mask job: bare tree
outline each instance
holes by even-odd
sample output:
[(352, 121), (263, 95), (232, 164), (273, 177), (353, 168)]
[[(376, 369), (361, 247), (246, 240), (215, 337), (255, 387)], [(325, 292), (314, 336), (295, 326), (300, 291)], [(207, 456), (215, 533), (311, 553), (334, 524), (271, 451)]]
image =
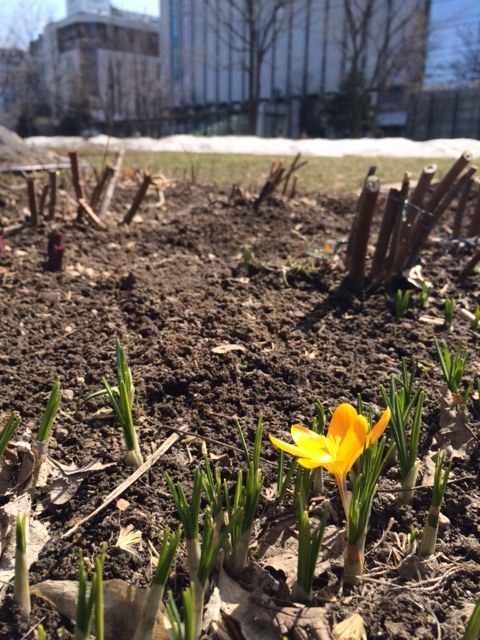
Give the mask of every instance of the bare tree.
[(476, 87), (480, 87), (480, 35), (479, 26), (459, 30), (458, 35), (461, 45), (459, 52), (451, 64), (452, 75), (455, 79), (454, 84), (463, 86)]
[(229, 51), (233, 49), (237, 54), (247, 78), (248, 86), (247, 92), (248, 102), (248, 133), (252, 135), (256, 133), (257, 116), (260, 97), (262, 69), (265, 63), (268, 52), (273, 48), (278, 37), (290, 29), (292, 18), (300, 4), (304, 5), (304, 0), (227, 0), (220, 2), (216, 0), (206, 0), (206, 7), (211, 18), (211, 25), (218, 39), (226, 45)]
[(392, 84), (405, 86), (421, 83), (423, 79), (428, 33), (428, 22), (431, 0), (419, 0), (409, 3), (398, 0), (343, 0), (345, 19), (344, 31), (342, 45), (351, 89), (352, 119), (352, 135), (357, 138), (362, 132), (362, 107), (359, 90), (362, 80), (365, 80), (365, 89), (375, 94), (374, 108), (377, 116), (383, 104), (387, 91)]

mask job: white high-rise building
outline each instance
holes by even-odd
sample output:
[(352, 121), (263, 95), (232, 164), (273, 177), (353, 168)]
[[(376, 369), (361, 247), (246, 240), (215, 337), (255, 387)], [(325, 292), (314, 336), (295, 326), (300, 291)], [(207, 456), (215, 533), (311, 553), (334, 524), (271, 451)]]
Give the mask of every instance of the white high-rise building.
[[(173, 109), (214, 109), (227, 105), (242, 107), (248, 103), (252, 95), (249, 85), (252, 65), (248, 49), (242, 42), (248, 30), (248, 23), (234, 7), (249, 5), (245, 0), (161, 0), (160, 39), (163, 80)], [(257, 95), (259, 134), (262, 127), (262, 112), (273, 111), (269, 105), (283, 105), (289, 113), (287, 129), (279, 132), (289, 135), (299, 135), (299, 107), (321, 100), (327, 93), (337, 91), (349, 72), (355, 47), (348, 21), (347, 4), (356, 14), (352, 19), (360, 21), (363, 2), (348, 0), (292, 0), (284, 2), (276, 21), (284, 24), (268, 46), (260, 70), (259, 90)], [(420, 65), (423, 69), (426, 46), (426, 29), (418, 29), (428, 23), (430, 0), (375, 0), (364, 45), (356, 61), (359, 70), (367, 79), (374, 101), (380, 89), (375, 86), (375, 74), (382, 78), (382, 58), (390, 64), (389, 53), (401, 44), (404, 57), (408, 51), (420, 50)], [(269, 9), (279, 0), (264, 0), (255, 5), (260, 15), (255, 25), (267, 20)], [(389, 77), (389, 84), (403, 84), (412, 70), (404, 63), (403, 68)], [(380, 46), (385, 48), (383, 54), (379, 55)]]

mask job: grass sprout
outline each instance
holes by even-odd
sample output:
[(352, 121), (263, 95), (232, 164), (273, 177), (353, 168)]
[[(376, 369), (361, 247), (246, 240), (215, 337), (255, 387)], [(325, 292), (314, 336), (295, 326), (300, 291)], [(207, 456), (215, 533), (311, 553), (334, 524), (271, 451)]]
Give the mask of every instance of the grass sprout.
[(480, 321), (480, 305), (478, 305), (475, 310), (474, 315), (474, 317), (471, 324), (471, 329), (477, 332)]
[(12, 437), (14, 433), (21, 421), (19, 414), (14, 411), (10, 414), (6, 424), (2, 430), (0, 436), (0, 457), (2, 456)]
[(323, 540), (328, 517), (328, 503), (326, 503), (325, 508), (321, 522), (311, 535), (308, 512), (304, 509), (299, 509), (299, 532), (298, 553), (297, 578), (292, 589), (292, 595), (295, 601), (309, 602), (313, 599), (312, 589), (316, 565)]
[(443, 376), (448, 388), (453, 394), (457, 394), (463, 377), (469, 354), (466, 350), (462, 351), (462, 346), (459, 341), (455, 354), (451, 354), (446, 343), (440, 345), (435, 337), (434, 342), (437, 355), (442, 371)]
[(440, 511), (446, 489), (451, 468), (451, 461), (444, 467), (444, 454), (438, 450), (436, 456), (435, 463), (434, 482), (431, 502), (419, 548), (419, 555), (423, 557), (428, 557), (434, 553), (437, 540)]
[(26, 553), (26, 528), (27, 518), (26, 514), (17, 514), (16, 519), (16, 540), (15, 563), (14, 586), (14, 601), (18, 604), (25, 615), (29, 616), (31, 612), (31, 605), (29, 584), (27, 558)]

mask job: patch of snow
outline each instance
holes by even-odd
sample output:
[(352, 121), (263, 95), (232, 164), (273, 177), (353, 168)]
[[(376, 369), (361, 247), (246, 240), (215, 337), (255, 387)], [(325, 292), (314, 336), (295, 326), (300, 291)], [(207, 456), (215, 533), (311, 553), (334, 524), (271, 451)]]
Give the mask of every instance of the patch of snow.
[(441, 158), (457, 158), (465, 151), (471, 152), (474, 158), (480, 158), (480, 141), (472, 139), (437, 139), (420, 142), (402, 138), (390, 138), (376, 139), (372, 138), (332, 140), (328, 139), (307, 139), (295, 140), (280, 138), (260, 138), (252, 136), (223, 136), (201, 137), (190, 135), (174, 135), (159, 139), (143, 137), (133, 138), (116, 138), (103, 135), (99, 135), (89, 138), (55, 136), (51, 137), (37, 136), (26, 139), (27, 144), (33, 148), (72, 148), (79, 149), (92, 145), (117, 151), (121, 149), (135, 151), (158, 152), (222, 153), (285, 156), (294, 156), (300, 152), (302, 156), (333, 157), (353, 156), (372, 157), (412, 157), (436, 159)]

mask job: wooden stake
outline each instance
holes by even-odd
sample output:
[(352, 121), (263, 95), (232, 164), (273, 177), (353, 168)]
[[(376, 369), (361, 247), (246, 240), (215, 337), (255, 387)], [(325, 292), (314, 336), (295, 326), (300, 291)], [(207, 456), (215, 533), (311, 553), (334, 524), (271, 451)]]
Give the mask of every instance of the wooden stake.
[(472, 257), (463, 269), (458, 276), (458, 281), (461, 285), (466, 279), (473, 271), (476, 266), (480, 261), (480, 250), (478, 250)]
[[(439, 183), (430, 198), (425, 205), (422, 211), (418, 213), (410, 233), (410, 240), (411, 254), (406, 266), (412, 266), (429, 235), (443, 211), (439, 213), (437, 209), (442, 198), (447, 194), (443, 201), (445, 202), (451, 192), (451, 189), (448, 195), (447, 192), (456, 179), (472, 159), (472, 154), (466, 151), (458, 159)], [(455, 193), (450, 202), (456, 194)]]
[(395, 211), (394, 225), (391, 238), (390, 249), (386, 259), (386, 280), (390, 281), (393, 275), (396, 271), (397, 261), (397, 257), (401, 242), (402, 222), (403, 213), (408, 196), (409, 187), (410, 173), (406, 172), (404, 176)]
[(454, 221), (452, 229), (452, 239), (458, 239), (461, 234), (461, 230), (464, 212), (469, 196), (471, 189), (473, 185), (473, 179), (468, 179), (470, 180), (466, 181), (461, 193), (457, 206), (455, 213)]
[(47, 184), (43, 186), (39, 201), (39, 217), (43, 217), (43, 213), (47, 196), (48, 194), (49, 188), (49, 184)]
[(377, 241), (376, 247), (372, 261), (372, 265), (370, 273), (370, 277), (375, 280), (381, 280), (385, 270), (384, 263), (388, 248), (392, 231), (394, 226), (396, 212), (398, 201), (400, 197), (400, 191), (394, 188), (390, 188), (385, 208)]
[(136, 194), (133, 202), (129, 210), (125, 216), (122, 222), (124, 224), (130, 224), (135, 214), (139, 208), (144, 198), (149, 186), (152, 182), (152, 177), (149, 172), (145, 171), (143, 180)]
[(47, 220), (53, 220), (55, 215), (56, 202), (57, 192), (57, 187), (56, 180), (57, 174), (55, 170), (51, 170), (49, 173), (49, 186), (50, 196)]
[[(73, 185), (77, 202), (84, 198), (83, 191), (83, 186), (79, 169), (78, 158), (77, 151), (72, 151), (68, 153), (70, 159), (71, 165), (72, 177)], [(80, 205), (77, 210), (77, 221), (80, 222), (81, 221), (83, 208)]]
[(107, 182), (110, 178), (114, 171), (113, 165), (107, 164), (104, 168), (102, 174), (93, 191), (92, 196), (90, 200), (90, 206), (94, 211), (100, 199), (100, 197), (104, 189)]
[(477, 198), (475, 208), (471, 218), (469, 226), (467, 232), (467, 237), (472, 237), (480, 235), (480, 192), (479, 188), (480, 182), (478, 179), (475, 182), (477, 189)]
[(352, 232), (353, 236), (351, 245), (352, 247), (349, 273), (348, 277), (354, 287), (359, 288), (363, 286), (365, 278), (365, 272), (366, 256), (371, 224), (376, 203), (380, 187), (380, 181), (376, 178), (370, 175), (366, 180), (360, 207), (356, 217), (357, 222), (352, 225)]
[(437, 165), (432, 164), (425, 165), (415, 188), (409, 199), (406, 209), (406, 219), (402, 225), (400, 236), (400, 242), (395, 265), (395, 273), (401, 273), (405, 269), (407, 262), (410, 257), (411, 235), (411, 230), (416, 218), (419, 214), (419, 209), (421, 209), (423, 202), (434, 175), (437, 169)]
[(31, 216), (30, 223), (32, 227), (38, 226), (38, 215), (36, 201), (34, 179), (33, 177), (26, 177), (27, 184), (27, 188), (29, 207), (30, 212)]

